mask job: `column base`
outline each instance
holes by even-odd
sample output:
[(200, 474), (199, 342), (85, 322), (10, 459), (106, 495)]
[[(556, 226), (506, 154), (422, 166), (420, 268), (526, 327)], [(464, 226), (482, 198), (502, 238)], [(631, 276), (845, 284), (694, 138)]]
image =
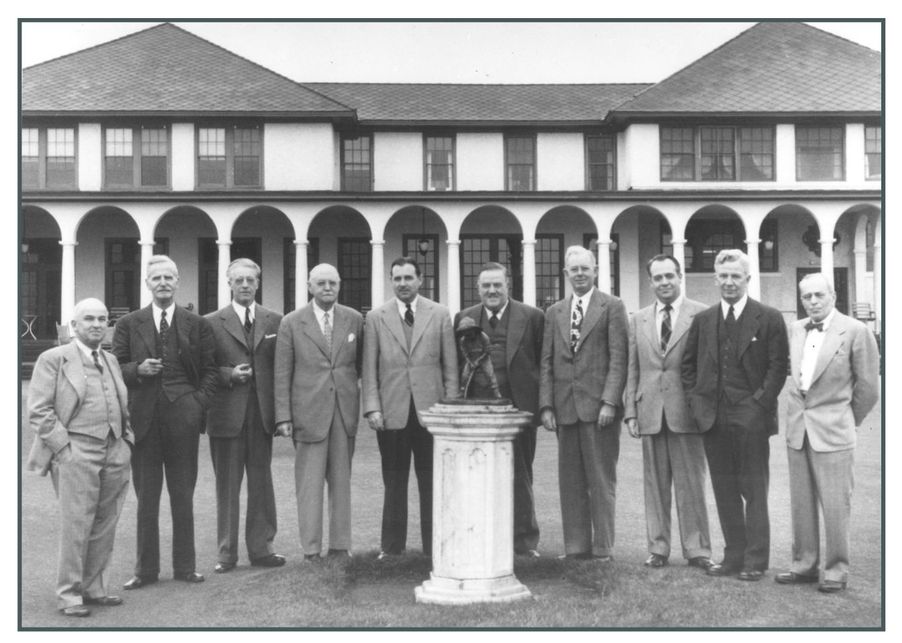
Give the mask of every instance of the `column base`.
[(510, 602), (530, 598), (532, 593), (513, 574), (503, 577), (488, 579), (458, 579), (439, 577), (431, 573), (430, 578), (415, 588), (416, 603), (422, 603), (444, 605), (462, 605), (480, 603), (495, 603)]

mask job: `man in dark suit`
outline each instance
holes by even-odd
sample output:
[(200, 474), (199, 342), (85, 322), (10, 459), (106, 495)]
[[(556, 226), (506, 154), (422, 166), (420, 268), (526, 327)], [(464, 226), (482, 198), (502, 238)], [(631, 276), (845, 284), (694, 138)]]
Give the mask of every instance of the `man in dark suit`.
[(737, 575), (740, 580), (759, 581), (768, 567), (770, 535), (767, 501), (769, 473), (769, 437), (777, 432), (777, 399), (787, 376), (788, 349), (786, 325), (780, 312), (747, 297), (749, 279), (748, 257), (740, 250), (722, 250), (714, 260), (715, 280), (720, 290), (721, 302), (696, 315), (688, 334), (682, 365), (682, 381), (692, 415), (704, 440), (714, 495), (725, 543), (724, 560), (706, 571), (711, 576)]
[(318, 560), (322, 551), (324, 485), (328, 483), (329, 511), (329, 556), (349, 559), (351, 546), (351, 466), (359, 417), (359, 378), (363, 354), (363, 317), (359, 312), (337, 303), (341, 280), (336, 269), (328, 264), (320, 264), (310, 271), (307, 287), (314, 300), (302, 308), (286, 315), (279, 328), (276, 358), (276, 378), (275, 395), (277, 428), (280, 434), (293, 438), (295, 446), (295, 480), (299, 532), (305, 560)]
[(628, 361), (628, 323), (625, 308), (621, 300), (597, 290), (593, 285), (598, 271), (593, 252), (579, 246), (571, 246), (565, 253), (565, 272), (573, 291), (571, 295), (551, 306), (546, 312), (541, 363), (539, 404), (542, 425), (548, 430), (556, 432), (558, 439), (559, 475), (565, 554), (568, 558), (591, 559), (607, 562), (613, 558), (616, 479), (623, 391), (626, 382)]
[(213, 331), (216, 347), (215, 356), (219, 385), (207, 416), (207, 430), (216, 482), (218, 561), (214, 569), (218, 574), (233, 570), (238, 560), (238, 534), (240, 514), (240, 492), (245, 469), (247, 473), (247, 503), (245, 525), (245, 540), (251, 565), (261, 567), (283, 566), (286, 558), (273, 552), (273, 542), (277, 528), (276, 508), (271, 470), (273, 432), (275, 427), (273, 401), (274, 360), (277, 332), (282, 316), (256, 304), (255, 297), (260, 281), (260, 267), (250, 259), (240, 258), (231, 262), (226, 272), (233, 300), (228, 306), (206, 316)]
[(649, 556), (644, 563), (650, 567), (662, 567), (667, 564), (671, 549), (671, 493), (675, 496), (683, 556), (690, 565), (705, 570), (711, 566), (709, 533), (705, 494), (706, 465), (703, 438), (689, 412), (681, 381), (681, 364), (687, 332), (696, 314), (707, 307), (703, 304), (684, 297), (681, 290), (682, 276), (679, 262), (670, 255), (656, 255), (646, 265), (650, 285), (656, 298), (653, 304), (636, 312), (630, 320), (629, 369), (625, 397), (625, 418), (630, 435), (642, 439), (645, 509)]
[(158, 581), (160, 569), (159, 532), (159, 509), (164, 473), (170, 498), (173, 527), (173, 578), (191, 583), (203, 582), (204, 577), (196, 571), (194, 536), (193, 495), (196, 482), (199, 435), (204, 430), (205, 412), (215, 393), (217, 377), (214, 337), (208, 321), (173, 303), (178, 286), (178, 271), (174, 262), (166, 255), (155, 255), (148, 261), (146, 285), (153, 297), (151, 305), (121, 317), (116, 325), (113, 341), (113, 352), (119, 361), (129, 392), (129, 408), (136, 444), (132, 458), (133, 480), (138, 501), (137, 516), (137, 559), (134, 577), (123, 586), (129, 591)]
[(403, 553), (406, 547), (407, 525), (407, 492), (411, 454), (419, 490), (421, 536), (424, 555), (432, 555), (432, 503), (433, 437), (420, 421), (418, 413), (426, 411), (441, 398), (459, 398), (457, 355), (450, 314), (447, 308), (418, 295), (422, 275), (418, 265), (411, 257), (400, 257), (391, 263), (390, 274), (395, 297), (366, 316), (363, 374), (363, 411), (370, 427), (377, 432), (385, 490), (382, 526), (380, 559)]
[(50, 471), (60, 507), (57, 588), (58, 607), (65, 616), (84, 617), (90, 615), (90, 605), (115, 606), (122, 604), (122, 598), (107, 593), (105, 572), (112, 554), (116, 527), (128, 491), (129, 465), (134, 437), (129, 425), (126, 388), (116, 358), (100, 347), (107, 325), (107, 308), (98, 299), (85, 299), (76, 304), (72, 320), (73, 342), (43, 352), (36, 362), (28, 393), (28, 423), (36, 433), (27, 467), (44, 475)]
[[(533, 463), (536, 447), (536, 428), (539, 422), (538, 411), (539, 369), (545, 316), (540, 310), (509, 298), (510, 279), (507, 268), (499, 263), (490, 262), (483, 265), (477, 278), (477, 287), (482, 303), (459, 312), (454, 318), (454, 328), (458, 328), (459, 321), (465, 317), (472, 318), (490, 339), (490, 355), (496, 379), (502, 396), (512, 400), (519, 409), (534, 413), (532, 425), (523, 428), (514, 441), (514, 552), (519, 555), (538, 557), (539, 529), (535, 514), (533, 488)], [(478, 394), (490, 398), (489, 390)]]

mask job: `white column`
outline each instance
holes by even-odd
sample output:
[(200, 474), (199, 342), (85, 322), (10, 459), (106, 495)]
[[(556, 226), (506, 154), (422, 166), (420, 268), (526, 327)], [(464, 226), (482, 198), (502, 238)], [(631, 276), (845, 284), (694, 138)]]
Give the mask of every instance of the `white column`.
[(384, 260), (384, 240), (371, 240), (372, 252), (371, 294), (371, 308), (375, 309), (380, 306), (385, 302), (384, 284), (385, 283)]
[(609, 239), (602, 240), (599, 238), (597, 245), (598, 259), (598, 282), (597, 287), (602, 292), (610, 294), (611, 290), (610, 250), (611, 240)]
[(230, 256), (230, 247), (232, 243), (230, 239), (217, 239), (218, 253), (218, 307), (222, 308), (228, 305), (231, 300), (231, 293), (226, 276), (226, 272), (231, 261)]
[(144, 307), (150, 304), (152, 299), (152, 295), (145, 285), (147, 274), (147, 263), (153, 255), (153, 248), (155, 244), (153, 240), (139, 240), (140, 250), (140, 307)]
[[(307, 255), (309, 243), (307, 239), (302, 240), (296, 239), (294, 243), (296, 256), (295, 261), (295, 309), (301, 308), (307, 302), (307, 288), (306, 284), (310, 268), (307, 264)], [(292, 311), (284, 311), (285, 315)]]
[(687, 290), (687, 286), (685, 260), (685, 246), (686, 240), (673, 240), (672, 243), (673, 248), (672, 253), (674, 257), (679, 263), (683, 273), (682, 292), (684, 296), (688, 296)]
[(880, 225), (878, 223), (875, 227), (874, 258), (873, 283), (874, 309), (876, 317), (876, 328), (879, 329), (882, 316), (882, 304), (881, 300), (882, 284), (882, 275), (881, 262), (882, 258)]
[(758, 247), (760, 240), (756, 239), (748, 239), (746, 243), (747, 247), (747, 254), (749, 261), (749, 273), (751, 277), (748, 288), (748, 295), (752, 298), (759, 301), (761, 300), (760, 275), (760, 267)]
[(75, 246), (78, 245), (76, 241), (59, 241), (62, 248), (61, 281), (61, 317), (60, 321), (61, 325), (67, 325), (71, 320), (74, 311), (75, 299)]
[(829, 283), (834, 284), (834, 269), (833, 246), (833, 240), (832, 235), (828, 240), (820, 239), (821, 251), (821, 272), (829, 281)]
[(529, 305), (533, 306), (537, 305), (536, 260), (536, 239), (525, 239), (522, 241), (523, 253), (523, 302)]
[(456, 314), (460, 309), (460, 258), (459, 254), (460, 244), (460, 239), (447, 239), (448, 254), (447, 269), (448, 274), (447, 285), (448, 291), (447, 304), (451, 314)]

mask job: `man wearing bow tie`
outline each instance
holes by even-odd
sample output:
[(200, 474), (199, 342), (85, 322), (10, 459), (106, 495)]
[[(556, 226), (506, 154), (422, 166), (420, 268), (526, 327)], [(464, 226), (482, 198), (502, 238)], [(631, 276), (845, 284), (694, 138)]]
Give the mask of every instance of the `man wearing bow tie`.
[(792, 563), (789, 571), (778, 574), (774, 579), (781, 584), (815, 583), (819, 581), (820, 547), (818, 506), (823, 515), (825, 536), (824, 571), (818, 590), (827, 593), (839, 592), (846, 588), (849, 563), (849, 530), (856, 430), (879, 399), (878, 349), (872, 333), (861, 323), (835, 310), (835, 292), (828, 279), (821, 272), (804, 276), (799, 285), (801, 300), (808, 317), (792, 324), (790, 336), (792, 378), (790, 378), (786, 433), (793, 532)]
[(273, 432), (275, 428), (273, 401), (274, 364), (276, 336), (282, 316), (256, 303), (255, 298), (260, 282), (261, 269), (253, 260), (240, 258), (231, 262), (225, 273), (233, 296), (229, 305), (206, 316), (215, 337), (218, 387), (206, 421), (216, 482), (218, 561), (213, 571), (226, 574), (237, 565), (241, 488), (245, 470), (247, 474), (247, 502), (245, 526), (245, 540), (251, 565), (259, 567), (277, 567), (285, 564), (285, 558), (273, 552), (273, 541), (278, 527), (271, 469)]
[(769, 474), (769, 437), (777, 433), (777, 398), (786, 378), (788, 349), (786, 325), (780, 312), (748, 297), (747, 290), (750, 279), (748, 257), (740, 250), (720, 250), (714, 261), (715, 281), (720, 291), (722, 301), (696, 315), (688, 333), (681, 369), (681, 378), (692, 416), (700, 432), (704, 433), (705, 450), (725, 545), (723, 561), (708, 568), (707, 574), (714, 576), (735, 576), (744, 581), (760, 581), (769, 563), (770, 531), (767, 501)]
[(363, 353), (363, 317), (359, 312), (337, 303), (340, 287), (340, 278), (337, 270), (329, 264), (319, 264), (309, 272), (308, 289), (313, 298), (309, 304), (285, 316), (279, 328), (276, 356), (275, 398), (277, 431), (282, 435), (293, 438), (295, 449), (295, 480), (299, 534), (306, 561), (320, 559), (323, 537), (323, 487), (328, 484), (329, 544), (328, 556), (348, 559), (351, 548), (351, 467), (359, 416), (359, 378)]
[(566, 250), (564, 272), (572, 287), (572, 295), (552, 305), (546, 312), (540, 372), (539, 408), (541, 421), (545, 429), (556, 432), (558, 437), (559, 481), (565, 552), (567, 558), (612, 561), (616, 491), (616, 467), (619, 455), (619, 435), (623, 409), (621, 401), (626, 381), (628, 361), (628, 325), (625, 307), (619, 298), (598, 291), (593, 284), (597, 274), (595, 254), (580, 246), (572, 246)]

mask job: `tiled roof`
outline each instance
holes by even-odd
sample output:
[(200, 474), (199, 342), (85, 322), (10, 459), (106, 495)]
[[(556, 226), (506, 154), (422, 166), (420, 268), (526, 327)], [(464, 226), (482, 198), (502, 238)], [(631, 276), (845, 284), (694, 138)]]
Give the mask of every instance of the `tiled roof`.
[(616, 114), (647, 113), (816, 112), (820, 113), (877, 112), (881, 111), (881, 53), (799, 22), (764, 22), (756, 25), (618, 108)]
[(540, 84), (518, 85), (354, 83), (303, 83), (308, 87), (355, 108), (361, 122), (390, 122), (405, 121), (462, 123), (489, 122), (547, 122), (602, 121), (611, 109), (650, 86), (646, 84)]
[(351, 110), (292, 81), (169, 23), (157, 26), (75, 53), (23, 69), (22, 108), (24, 112), (167, 112), (342, 113), (351, 116)]

